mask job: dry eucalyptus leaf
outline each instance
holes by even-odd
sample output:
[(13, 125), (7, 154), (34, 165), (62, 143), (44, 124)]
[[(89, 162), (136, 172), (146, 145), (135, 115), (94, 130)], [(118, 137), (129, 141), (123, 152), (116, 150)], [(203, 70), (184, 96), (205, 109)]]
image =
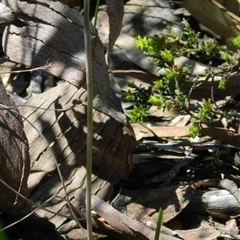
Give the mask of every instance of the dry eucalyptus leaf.
[(212, 227), (213, 228), (203, 228), (199, 227), (201, 228), (186, 230), (177, 230), (177, 231), (184, 239), (185, 240), (204, 240), (210, 240), (217, 239), (221, 234), (221, 232)]
[(165, 223), (169, 221), (179, 214), (187, 205), (191, 201), (193, 194), (192, 188), (189, 186), (169, 186), (165, 187), (161, 187), (153, 189), (126, 190), (125, 188), (122, 193), (122, 194), (126, 196), (131, 197), (130, 203), (126, 205), (126, 210), (134, 215), (138, 219), (144, 219), (148, 221), (156, 222), (157, 220), (159, 208), (163, 210), (164, 215), (163, 222)]
[[(35, 67), (44, 66), (47, 62), (51, 65), (46, 67), (46, 71), (71, 83), (66, 82), (28, 100), (25, 107), (20, 108), (22, 113), (29, 121), (24, 122), (30, 148), (30, 154), (32, 167), (28, 182), (30, 190), (30, 197), (34, 202), (42, 203), (57, 192), (57, 196), (52, 199), (47, 207), (56, 212), (60, 212), (69, 216), (69, 209), (66, 204), (64, 187), (57, 174), (55, 157), (57, 161), (67, 187), (66, 191), (73, 206), (78, 207), (73, 197), (76, 190), (85, 187), (86, 170), (85, 165), (86, 159), (87, 111), (87, 93), (85, 87), (85, 65), (86, 59), (84, 47), (83, 18), (78, 12), (59, 2), (54, 2), (46, 0), (30, 1), (13, 1), (3, 0), (13, 11), (18, 13), (19, 19), (25, 24), (21, 28), (16, 24), (12, 24), (5, 29), (3, 45), (4, 50), (12, 61)], [(108, 201), (112, 192), (112, 186), (127, 176), (132, 166), (131, 160), (135, 144), (135, 139), (130, 126), (122, 110), (120, 102), (113, 92), (110, 86), (107, 66), (105, 61), (104, 48), (98, 36), (96, 29), (90, 24), (92, 47), (92, 58), (94, 87), (94, 115), (93, 164), (92, 193)], [(57, 216), (42, 209), (37, 212), (42, 216), (47, 216), (58, 228), (68, 217)], [(48, 142), (44, 141), (39, 132), (35, 131), (30, 123), (44, 135)], [(60, 112), (55, 109), (69, 109)], [(48, 146), (51, 146), (51, 152)]]
[(120, 33), (122, 24), (122, 21), (124, 13), (124, 1), (122, 0), (106, 0), (107, 6), (107, 13), (109, 17), (109, 25), (110, 23), (109, 30), (109, 36), (108, 55), (108, 64), (110, 60), (110, 56), (114, 45)]
[(225, 225), (226, 225), (225, 228), (225, 230), (229, 233), (238, 235), (237, 234), (239, 233), (239, 229), (238, 228), (236, 219), (231, 219), (227, 221)]
[[(189, 136), (189, 127), (187, 126), (165, 126), (153, 126), (155, 125), (149, 126), (148, 125), (146, 126), (150, 129), (147, 129), (143, 126), (137, 123), (133, 123), (132, 126), (134, 130), (135, 135), (137, 140), (139, 140), (143, 138), (152, 137), (154, 137), (153, 131), (158, 138), (167, 137), (178, 137)], [(152, 132), (148, 130), (151, 129), (152, 131)]]

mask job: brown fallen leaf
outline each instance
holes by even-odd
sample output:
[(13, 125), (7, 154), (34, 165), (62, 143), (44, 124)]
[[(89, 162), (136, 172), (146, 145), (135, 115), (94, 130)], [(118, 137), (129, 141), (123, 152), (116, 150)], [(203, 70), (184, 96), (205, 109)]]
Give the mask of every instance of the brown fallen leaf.
[(154, 137), (154, 134), (159, 138), (166, 137), (178, 137), (189, 136), (189, 126), (175, 126), (169, 127), (155, 126), (151, 125), (150, 127), (147, 123), (148, 128), (152, 130), (152, 132), (147, 129), (143, 126), (137, 123), (133, 123), (132, 126), (134, 130), (135, 135), (137, 140), (148, 137)]
[(240, 147), (240, 135), (234, 131), (229, 130), (224, 128), (214, 127), (209, 127), (205, 125), (203, 125), (203, 135), (205, 135), (209, 136), (213, 139), (218, 140), (224, 143), (229, 144), (233, 146)]
[[(97, 217), (93, 217), (93, 231), (97, 225), (97, 229), (102, 231), (100, 232), (107, 235), (112, 237), (116, 237), (117, 239), (140, 240), (150, 240), (154, 239), (155, 232), (151, 229), (147, 227), (142, 223), (127, 216), (121, 213), (98, 197), (93, 194), (91, 201), (91, 206), (93, 210), (97, 213)], [(76, 194), (76, 198), (81, 204), (85, 205), (85, 191), (79, 190)], [(177, 240), (177, 238), (161, 233), (161, 240)]]
[(189, 186), (168, 186), (166, 187), (161, 187), (154, 189), (147, 189), (131, 190), (123, 189), (122, 195), (130, 197), (131, 201), (126, 205), (126, 211), (135, 217), (135, 219), (141, 219), (147, 221), (157, 222), (159, 207), (163, 210), (164, 215), (163, 220), (163, 224), (169, 221), (175, 217), (187, 206), (191, 199), (194, 193), (192, 188)]
[(203, 240), (210, 240), (217, 239), (221, 234), (221, 232), (220, 231), (215, 229), (216, 228), (196, 228), (198, 229), (182, 230), (177, 230), (177, 231), (184, 239), (185, 240)]
[(217, 2), (223, 6), (230, 12), (236, 15), (236, 16), (240, 16), (239, 14), (240, 14), (239, 8), (240, 6), (240, 1), (238, 0), (226, 0), (228, 1), (222, 0), (216, 0)]
[(230, 215), (233, 214), (235, 215), (240, 213), (240, 205), (233, 195), (226, 190), (219, 190), (197, 191), (196, 192), (194, 196), (189, 204), (186, 209), (186, 211), (191, 213), (198, 214), (205, 214), (207, 213), (213, 216), (215, 216), (219, 218), (224, 220), (229, 219)]

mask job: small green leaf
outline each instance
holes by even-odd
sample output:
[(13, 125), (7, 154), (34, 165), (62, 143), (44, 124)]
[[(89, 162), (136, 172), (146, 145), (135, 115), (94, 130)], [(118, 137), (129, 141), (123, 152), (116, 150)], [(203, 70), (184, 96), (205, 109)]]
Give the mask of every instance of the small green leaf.
[(160, 97), (152, 95), (151, 95), (149, 99), (149, 103), (151, 103), (153, 105), (160, 107), (165, 107), (166, 103), (166, 99), (164, 97)]
[(138, 106), (134, 106), (133, 110), (129, 111), (125, 113), (127, 117), (129, 117), (132, 122), (142, 122), (140, 123), (144, 122), (149, 114), (148, 109), (141, 107), (143, 106), (136, 107)]
[(131, 88), (136, 88), (137, 87), (134, 81), (132, 80), (131, 79), (128, 83), (128, 86)]
[(226, 88), (226, 81), (227, 80), (223, 79), (219, 81), (218, 89), (220, 89), (225, 90)]
[(202, 126), (201, 128), (200, 124), (196, 124), (194, 123), (189, 129), (190, 136), (194, 138), (194, 137), (199, 136), (202, 134)]
[(168, 63), (172, 63), (174, 59), (174, 57), (171, 51), (169, 50), (165, 50), (161, 52), (161, 56), (163, 59), (164, 60)]
[(206, 55), (206, 56), (211, 57), (213, 57), (217, 55), (218, 50), (218, 46), (216, 42), (212, 41), (206, 41), (208, 42), (203, 42), (202, 45), (202, 49)]
[(148, 38), (146, 36), (142, 38), (143, 37), (139, 36), (138, 37), (135, 44), (137, 49), (139, 49), (143, 51), (145, 51), (148, 47)]
[(182, 68), (182, 72), (186, 74), (189, 74), (191, 67), (192, 66), (185, 66)]
[(203, 104), (202, 108), (199, 111), (199, 112), (198, 116), (201, 121), (211, 121), (213, 114), (213, 109), (212, 111), (213, 106), (210, 101), (204, 101)]
[(123, 98), (125, 102), (135, 102), (136, 100), (136, 98), (133, 92), (130, 91), (132, 90), (128, 90), (128, 92), (123, 94)]
[(173, 39), (178, 40), (179, 36), (175, 33), (177, 32), (171, 31), (170, 30), (170, 35)]
[(154, 87), (157, 89), (161, 90), (165, 88), (164, 87), (163, 80), (159, 80), (152, 82), (154, 83)]
[(239, 36), (235, 38), (234, 38), (232, 42), (233, 42), (233, 43), (236, 47), (240, 48), (240, 36)]
[(154, 55), (155, 54), (155, 50), (153, 46), (148, 46), (148, 49), (147, 50), (150, 55)]

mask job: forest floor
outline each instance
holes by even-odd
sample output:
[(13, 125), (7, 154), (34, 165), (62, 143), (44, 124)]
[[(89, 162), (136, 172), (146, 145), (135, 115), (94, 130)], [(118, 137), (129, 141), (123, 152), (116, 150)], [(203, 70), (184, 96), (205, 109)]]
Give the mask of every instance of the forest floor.
[[(133, 157), (134, 167), (128, 178), (122, 181), (115, 186), (113, 199), (120, 196), (127, 198), (124, 204), (124, 213), (132, 213), (135, 219), (148, 221), (150, 228), (154, 228), (160, 206), (164, 212), (163, 219), (164, 227), (162, 231), (179, 239), (193, 240), (208, 239), (240, 239), (239, 230), (239, 221), (240, 205), (235, 196), (223, 189), (234, 182), (238, 187), (240, 183), (239, 164), (239, 147), (227, 143), (221, 140), (205, 136), (193, 138), (189, 137), (189, 115), (170, 110), (163, 111), (153, 107), (150, 111), (150, 116), (146, 124), (151, 131), (136, 123), (132, 124), (137, 141), (137, 145)], [(131, 109), (132, 104), (123, 102), (122, 93), (128, 90), (128, 82), (132, 80), (147, 87), (157, 72), (156, 68), (145, 54), (135, 48), (135, 41), (138, 35), (143, 36), (159, 36), (166, 32), (166, 27), (171, 26), (173, 30), (180, 33), (182, 29), (181, 23), (183, 19), (187, 20), (195, 31), (201, 31), (201, 38), (215, 38), (198, 23), (182, 6), (180, 1), (171, 2), (166, 0), (131, 0), (125, 3), (125, 11), (121, 33), (115, 44), (110, 63), (110, 79), (112, 88), (120, 100), (125, 111)], [(105, 45), (108, 41), (108, 26), (106, 13), (104, 9), (99, 11), (97, 27), (101, 38)], [(83, 231), (79, 229), (75, 229), (65, 234), (64, 238), (74, 240), (85, 239)], [(201, 70), (202, 64), (195, 62), (193, 70), (197, 72)], [(187, 59), (183, 59), (181, 64), (186, 64)], [(98, 236), (98, 239), (107, 239), (107, 237)], [(25, 87), (23, 82), (21, 89)], [(238, 96), (234, 99), (238, 101)]]

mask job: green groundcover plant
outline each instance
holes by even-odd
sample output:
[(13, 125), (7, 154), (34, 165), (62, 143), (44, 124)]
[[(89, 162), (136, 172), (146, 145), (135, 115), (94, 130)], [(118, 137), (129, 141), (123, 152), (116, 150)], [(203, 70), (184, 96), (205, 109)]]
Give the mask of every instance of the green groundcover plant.
[[(167, 29), (167, 33), (157, 37), (138, 37), (136, 41), (136, 48), (141, 50), (148, 55), (159, 71), (164, 68), (165, 74), (161, 76), (149, 86), (145, 87), (138, 85), (133, 81), (128, 82), (129, 90), (123, 94), (124, 101), (134, 103), (133, 109), (125, 113), (130, 118), (132, 122), (138, 122), (142, 123), (148, 119), (150, 106), (156, 106), (162, 109), (173, 109), (181, 112), (190, 113), (192, 125), (190, 128), (190, 135), (194, 137), (200, 135), (202, 129), (201, 124), (215, 121), (220, 118), (216, 115), (214, 99), (205, 99), (197, 108), (193, 109), (190, 106), (191, 90), (187, 92), (185, 86), (186, 81), (193, 81), (194, 88), (196, 88), (196, 77), (191, 74), (192, 65), (181, 66), (177, 65), (175, 59), (179, 57), (184, 56), (199, 62), (209, 63), (209, 67), (201, 77), (205, 81), (213, 80), (217, 77), (220, 77), (218, 88), (224, 90), (228, 79), (233, 73), (239, 73), (239, 54), (238, 50), (233, 52), (220, 45), (216, 40), (199, 40), (200, 33), (195, 33), (191, 28), (187, 21), (182, 21), (183, 29), (182, 33), (178, 34), (169, 27)], [(233, 42), (237, 49), (240, 48), (240, 37), (236, 37)], [(217, 59), (219, 64), (213, 68), (210, 65), (212, 59)]]

